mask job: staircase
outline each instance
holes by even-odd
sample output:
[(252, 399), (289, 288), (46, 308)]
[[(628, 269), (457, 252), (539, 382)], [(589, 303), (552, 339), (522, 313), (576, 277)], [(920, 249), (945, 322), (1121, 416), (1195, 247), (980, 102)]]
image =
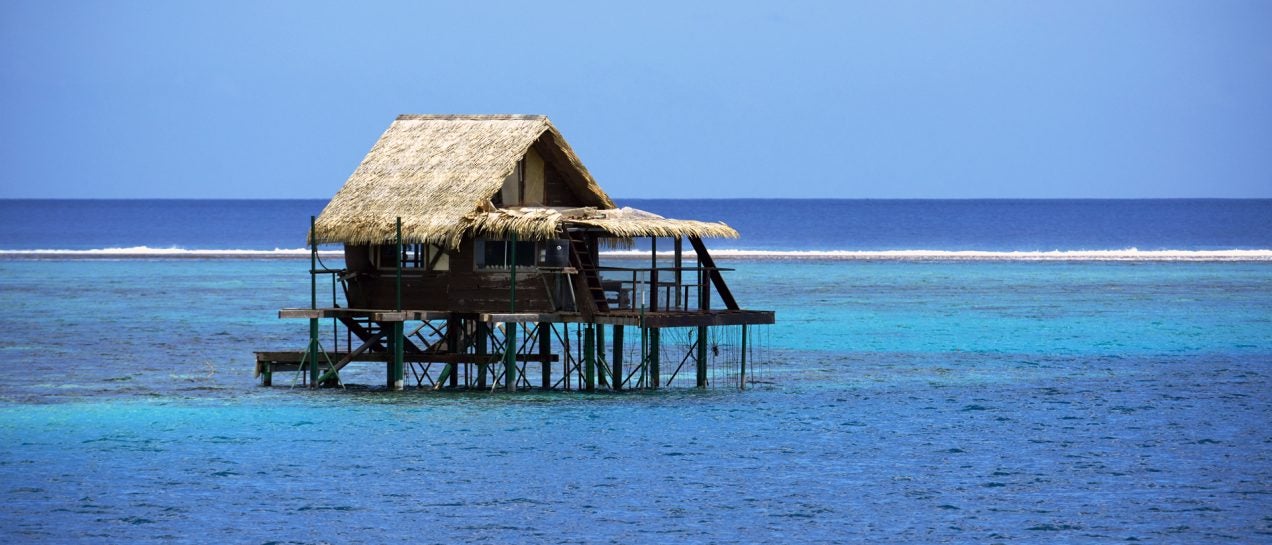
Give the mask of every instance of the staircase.
[(609, 313), (609, 304), (603, 290), (597, 264), (593, 260), (583, 233), (579, 231), (567, 231), (567, 236), (570, 241), (570, 253), (571, 265), (577, 270), (584, 282), (596, 313)]

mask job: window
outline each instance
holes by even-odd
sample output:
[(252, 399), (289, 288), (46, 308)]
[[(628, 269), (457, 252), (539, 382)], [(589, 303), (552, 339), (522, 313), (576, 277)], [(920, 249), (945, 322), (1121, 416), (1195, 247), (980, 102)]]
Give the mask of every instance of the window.
[[(505, 269), (509, 267), (513, 258), (512, 254), (513, 244), (508, 241), (500, 240), (477, 239), (475, 243), (476, 265), (478, 269)], [(520, 241), (515, 243), (516, 257), (516, 266), (521, 267), (534, 267), (536, 260), (536, 243), (532, 241)]]
[[(447, 271), (449, 267), (449, 254), (436, 245), (426, 244), (403, 244), (401, 257), (402, 267), (406, 269), (421, 269), (429, 271)], [(393, 269), (397, 267), (399, 257), (396, 251), (396, 245), (382, 245), (377, 247), (373, 254), (376, 267), (383, 269)]]

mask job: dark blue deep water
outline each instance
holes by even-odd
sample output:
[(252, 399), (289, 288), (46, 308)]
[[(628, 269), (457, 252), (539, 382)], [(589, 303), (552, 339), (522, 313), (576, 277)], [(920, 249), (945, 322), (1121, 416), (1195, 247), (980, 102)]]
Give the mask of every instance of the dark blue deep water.
[[(1272, 260), (929, 260), (729, 258), (730, 285), (744, 307), (776, 309), (779, 323), (754, 334), (768, 356), (751, 389), (668, 390), (619, 394), (384, 392), (379, 369), (364, 369), (365, 387), (318, 391), (254, 385), (252, 351), (303, 347), (306, 325), (276, 318), (277, 308), (308, 304), (308, 260), (66, 256), (0, 255), (0, 362), (0, 542), (7, 543), (1053, 543), (1272, 543)], [(768, 250), (1272, 250), (1269, 201), (634, 201), (626, 204), (674, 216), (720, 218), (742, 230), (745, 238), (711, 246)], [(298, 248), (317, 201), (0, 201), (0, 250), (124, 248), (251, 249)]]
[[(838, 200), (762, 199), (676, 200), (620, 199), (617, 204), (651, 211), (668, 217), (723, 221), (743, 232), (742, 239), (716, 241), (711, 247), (779, 251), (836, 250), (975, 250), (998, 251), (1104, 250), (1195, 250), (1272, 249), (1272, 200)], [(145, 246), (155, 248), (274, 250), (304, 247), (308, 216), (320, 213), (326, 200), (0, 200), (0, 250), (125, 248)]]

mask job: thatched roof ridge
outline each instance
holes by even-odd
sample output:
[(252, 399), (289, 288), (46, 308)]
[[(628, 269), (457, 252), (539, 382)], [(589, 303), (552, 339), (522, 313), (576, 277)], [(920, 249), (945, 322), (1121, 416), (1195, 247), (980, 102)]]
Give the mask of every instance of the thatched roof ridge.
[[(402, 219), (402, 241), (456, 247), (468, 232), (501, 237), (515, 231), (522, 240), (552, 238), (563, 223), (600, 228), (618, 237), (663, 236), (737, 237), (737, 232), (721, 223), (674, 220), (630, 209), (619, 210), (593, 178), (556, 128), (543, 115), (400, 115), (381, 136), (365, 158), (317, 218), (313, 235), (318, 243), (368, 244), (395, 241), (397, 217)], [(585, 214), (564, 215), (546, 208), (490, 211), (490, 201), (501, 189), (504, 181), (531, 146), (553, 157), (577, 196), (592, 208)]]
[(473, 217), (473, 232), (493, 238), (506, 238), (512, 233), (525, 240), (554, 238), (562, 227), (586, 227), (598, 229), (616, 238), (649, 237), (739, 238), (738, 232), (722, 222), (709, 222), (665, 218), (656, 214), (628, 207), (601, 210), (590, 208), (564, 210), (545, 207), (523, 207), (494, 210), (480, 213)]

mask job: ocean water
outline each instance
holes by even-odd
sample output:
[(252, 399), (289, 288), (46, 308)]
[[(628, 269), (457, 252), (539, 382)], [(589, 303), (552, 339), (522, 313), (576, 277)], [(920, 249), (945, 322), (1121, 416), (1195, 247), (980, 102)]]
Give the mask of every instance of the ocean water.
[[(301, 348), (306, 325), (275, 318), (277, 308), (308, 304), (307, 261), (273, 249), (297, 249), (318, 201), (0, 201), (0, 268), (0, 352), (7, 367), (0, 384), (0, 543), (380, 543), (384, 542), (771, 543), (1265, 543), (1272, 542), (1272, 276), (1271, 201), (847, 201), (821, 206), (799, 201), (642, 201), (629, 204), (673, 216), (716, 217), (740, 228), (744, 237), (728, 243), (731, 288), (744, 306), (777, 310), (778, 323), (761, 333), (771, 361), (746, 392), (724, 387), (615, 394), (385, 392), (379, 369), (366, 369), (366, 387), (318, 391), (254, 385), (252, 350)], [(48, 255), (28, 250), (133, 248), (125, 253)], [(187, 252), (226, 249), (264, 251), (246, 259)], [(1078, 251), (1114, 251), (1117, 260), (1091, 259)], [(810, 221), (822, 226), (806, 239), (797, 235)], [(1038, 260), (1019, 252), (1054, 252), (1056, 259)], [(973, 260), (942, 252), (985, 251)]]
[[(1272, 249), (1272, 199), (1072, 200), (975, 200), (619, 199), (618, 203), (671, 217), (726, 222), (744, 234), (740, 240), (713, 240), (710, 248), (763, 254), (870, 251), (969, 251), (1012, 252), (1164, 250), (1207, 251)], [(236, 250), (270, 251), (304, 248), (309, 216), (320, 213), (326, 200), (0, 200), (0, 251), (133, 249)]]

